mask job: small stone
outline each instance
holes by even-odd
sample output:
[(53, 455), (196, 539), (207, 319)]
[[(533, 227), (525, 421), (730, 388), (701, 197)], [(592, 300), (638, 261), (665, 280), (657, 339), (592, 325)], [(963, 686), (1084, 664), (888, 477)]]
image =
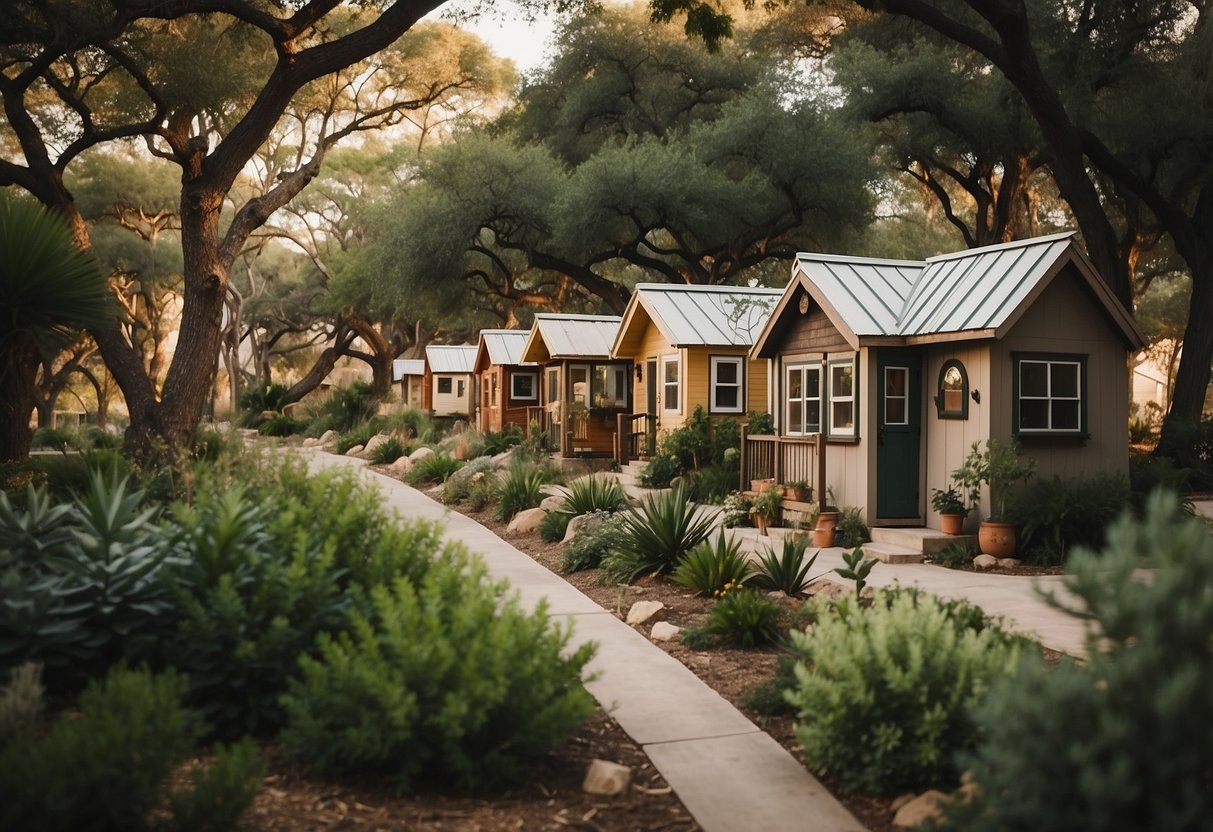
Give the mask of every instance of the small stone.
[(650, 600), (640, 601), (633, 604), (626, 617), (626, 623), (630, 625), (637, 624), (642, 624), (652, 619), (661, 611), (665, 609), (664, 603), (660, 601)]
[(1003, 569), (1013, 569), (1019, 567), (1021, 563), (1020, 559), (1012, 558), (1002, 558), (997, 561), (998, 568)]
[(467, 460), (469, 455), (469, 448), (466, 440), (462, 440), (455, 445), (452, 455), (454, 459), (461, 461)]
[(907, 802), (899, 808), (894, 817), (893, 824), (901, 828), (915, 828), (927, 823), (940, 821), (942, 817), (941, 808), (951, 802), (946, 794), (937, 790), (929, 790)]
[(990, 555), (983, 554), (976, 556), (973, 560), (973, 565), (980, 570), (986, 570), (994, 568), (998, 565), (998, 559)]
[(434, 453), (433, 449), (424, 446), (416, 449), (409, 455), (410, 461), (414, 463), (433, 455)]
[(345, 455), (351, 457), (358, 456), (363, 449), (364, 445), (354, 445), (346, 451)]
[(631, 777), (631, 771), (630, 767), (599, 759), (593, 759), (588, 767), (582, 786), (583, 791), (589, 794), (607, 796), (613, 796), (620, 795), (626, 792), (629, 786)]
[(308, 448), (314, 447), (320, 444), (319, 439), (312, 437), (314, 438), (307, 438), (303, 440), (301, 447)]
[(270, 410), (265, 410), (260, 413), (257, 418), (257, 425), (279, 417), (281, 415), (278, 411)]
[(767, 592), (767, 597), (768, 597), (774, 600), (780, 600), (785, 599), (789, 597), (783, 590), (774, 590)]
[(899, 796), (890, 803), (889, 812), (895, 813), (908, 803), (912, 801), (916, 796), (914, 793), (907, 793)]
[(676, 638), (681, 631), (681, 628), (667, 622), (659, 621), (653, 625), (650, 634), (651, 641), (668, 641)]
[(532, 533), (538, 530), (540, 524), (547, 513), (541, 508), (533, 508), (523, 510), (517, 513), (507, 526), (507, 531), (522, 534)]

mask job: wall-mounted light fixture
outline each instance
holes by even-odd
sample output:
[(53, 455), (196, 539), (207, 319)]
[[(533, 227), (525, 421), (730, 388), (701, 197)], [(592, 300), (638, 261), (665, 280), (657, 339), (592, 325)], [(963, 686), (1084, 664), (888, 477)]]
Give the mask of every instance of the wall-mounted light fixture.
[(975, 403), (980, 403), (980, 391), (976, 389), (973, 389), (970, 394), (972, 399)]
[(634, 369), (635, 367), (635, 373), (636, 381), (638, 382), (642, 381), (642, 366), (640, 363), (636, 363)]

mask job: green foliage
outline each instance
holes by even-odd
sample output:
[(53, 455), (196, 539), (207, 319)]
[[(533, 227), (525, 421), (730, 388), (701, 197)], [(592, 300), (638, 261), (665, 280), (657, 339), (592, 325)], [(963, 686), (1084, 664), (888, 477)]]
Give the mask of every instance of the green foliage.
[(651, 488), (664, 488), (669, 487), (674, 478), (682, 475), (683, 469), (677, 458), (663, 453), (659, 453), (651, 458), (640, 471), (639, 480), (643, 486)]
[(284, 415), (277, 415), (259, 425), (257, 430), (260, 435), (274, 437), (283, 437), (295, 435), (302, 432), (306, 428), (306, 424)]
[(346, 433), (369, 421), (375, 416), (381, 399), (370, 384), (360, 381), (355, 381), (349, 386), (332, 388), (320, 407), (320, 415), (329, 417), (333, 422), (335, 430)]
[(71, 691), (121, 658), (143, 659), (173, 625), (173, 609), (161, 578), (170, 551), (160, 544), (154, 509), (141, 509), (142, 493), (128, 491), (126, 480), (112, 481), (93, 473), (89, 490), (71, 505), (52, 507), (47, 496), (30, 495), (26, 511), (16, 511), (0, 493), (0, 539), (5, 540), (9, 563), (0, 582), (0, 668), (5, 669), (30, 660), (42, 662), (49, 687), (55, 690)]
[(605, 558), (617, 544), (626, 527), (623, 515), (599, 511), (585, 516), (580, 527), (572, 540), (566, 545), (561, 554), (561, 571), (567, 573), (599, 567)]
[(419, 585), (403, 579), (371, 589), (367, 609), (351, 611), (350, 632), (320, 639), (320, 657), (301, 659), (303, 674), (283, 701), (290, 719), (282, 737), (287, 749), (322, 774), (389, 776), (399, 790), (411, 790), (421, 778), (478, 788), (513, 781), (523, 776), (522, 763), (555, 747), (593, 711), (593, 700), (581, 685), (581, 675), (594, 650), (586, 644), (564, 657), (571, 631), (552, 624), (543, 608), (532, 614), (522, 612), (516, 598), (505, 595), (505, 586), (488, 581), (483, 565), (459, 557), (434, 566)]
[(868, 528), (862, 519), (862, 512), (859, 507), (847, 506), (841, 510), (836, 526), (836, 534), (839, 538), (837, 545), (848, 547), (854, 547), (859, 546), (869, 541), (870, 537)]
[(790, 715), (795, 714), (795, 709), (785, 695), (785, 691), (794, 687), (796, 682), (795, 672), (796, 660), (790, 652), (781, 652), (777, 660), (775, 678), (759, 683), (746, 694), (742, 702), (746, 708), (768, 717)]
[(724, 592), (726, 587), (743, 586), (750, 579), (752, 570), (745, 555), (740, 552), (740, 540), (729, 539), (722, 531), (714, 540), (705, 540), (687, 552), (672, 572), (673, 580), (691, 589), (698, 595), (712, 597)]
[(568, 486), (560, 512), (574, 516), (600, 511), (615, 512), (627, 505), (627, 498), (616, 480), (607, 476), (590, 475), (573, 480)]
[(719, 462), (688, 474), (688, 498), (695, 502), (719, 504), (730, 494), (738, 490), (740, 472), (737, 464), (729, 465)]
[(573, 516), (562, 512), (550, 511), (545, 514), (539, 526), (540, 538), (546, 542), (558, 542), (563, 540)]
[(83, 436), (69, 428), (41, 428), (34, 432), (32, 440), (32, 448), (48, 448), (65, 452), (69, 450), (82, 450), (86, 447), (87, 443)]
[(2, 748), (21, 732), (29, 730), (36, 724), (42, 713), (44, 690), (41, 680), (41, 666), (31, 661), (13, 668), (8, 682), (0, 692), (0, 748)]
[(932, 489), (931, 502), (932, 509), (940, 514), (967, 515), (970, 509), (966, 504), (964, 497), (954, 486), (945, 490), (937, 489)]
[(653, 495), (639, 507), (622, 513), (624, 528), (615, 548), (603, 561), (607, 579), (615, 582), (630, 583), (643, 574), (662, 574), (673, 570), (688, 551), (706, 538), (714, 525), (714, 518), (708, 514), (701, 514), (693, 504), (686, 501), (684, 488), (678, 487), (667, 493)]
[(1066, 585), (1076, 598), (1072, 614), (1097, 625), (1089, 631), (1085, 662), (1064, 661), (1056, 668), (1025, 661), (1017, 676), (993, 688), (977, 714), (985, 739), (968, 763), (982, 794), (960, 822), (971, 830), (1092, 830), (1147, 829), (1168, 832), (1206, 827), (1213, 807), (1207, 776), (1213, 744), (1213, 606), (1213, 540), (1201, 522), (1183, 517), (1173, 494), (1154, 494), (1142, 521), (1123, 518), (1111, 528), (1103, 553), (1080, 548), (1070, 555)]
[(467, 498), (468, 507), (473, 511), (481, 511), (493, 503), (496, 497), (497, 484), (494, 477), (486, 475), (480, 479), (472, 483), (469, 488)]
[(442, 483), (462, 467), (463, 463), (444, 453), (436, 452), (414, 461), (402, 479), (407, 483), (415, 486)]
[(447, 504), (454, 504), (468, 498), (474, 486), (479, 483), (487, 480), (490, 488), (495, 488), (492, 459), (486, 455), (473, 459), (449, 475), (445, 481), (442, 496), (442, 501)]
[(522, 428), (516, 424), (509, 424), (500, 432), (487, 431), (482, 435), (482, 443), (479, 455), (495, 456), (521, 444), (524, 439)]
[(845, 551), (841, 554), (846, 566), (834, 568), (834, 572), (844, 579), (854, 581), (856, 598), (860, 597), (866, 584), (866, 580), (874, 566), (879, 562), (875, 559), (866, 559), (862, 548), (857, 547), (849, 552)]
[(929, 555), (929, 561), (945, 567), (952, 568), (971, 565), (973, 560), (980, 552), (972, 543), (954, 542), (940, 550)]
[(176, 832), (223, 832), (236, 828), (238, 822), (255, 798), (266, 771), (257, 747), (251, 740), (246, 739), (231, 745), (218, 745), (215, 750), (215, 761), (205, 768), (192, 774), (191, 788), (173, 792), (170, 796), (170, 807)]
[(391, 436), (377, 447), (372, 453), (370, 461), (374, 464), (383, 465), (387, 465), (392, 463), (408, 452), (406, 445), (397, 437)]
[(752, 502), (753, 514), (765, 518), (768, 523), (774, 523), (779, 517), (782, 508), (783, 498), (782, 493), (774, 489), (769, 489), (757, 495)]
[(759, 554), (758, 567), (752, 583), (756, 588), (781, 591), (791, 596), (799, 595), (810, 580), (809, 574), (816, 561), (819, 553), (815, 552), (806, 562), (805, 558), (808, 540), (802, 535), (786, 535), (783, 540), (780, 555), (768, 547)]
[(338, 438), (335, 449), (338, 454), (344, 454), (356, 446), (365, 446), (373, 436), (377, 435), (379, 431), (379, 425), (372, 421), (366, 421), (355, 425)]
[(263, 412), (280, 412), (286, 404), (287, 388), (283, 385), (275, 383), (247, 388), (241, 392), (237, 400), (240, 413), (238, 420), (240, 425), (244, 427), (251, 427)]
[(767, 412), (750, 412), (747, 417), (748, 423), (748, 432), (753, 435), (772, 435), (774, 432), (774, 425), (773, 416)]
[(0, 792), (6, 796), (0, 803), (0, 828), (56, 832), (86, 829), (123, 831), (149, 829), (149, 813), (159, 805), (164, 787), (175, 766), (191, 752), (201, 727), (195, 716), (180, 706), (185, 680), (172, 674), (153, 676), (146, 670), (114, 669), (102, 680), (91, 683), (80, 698), (79, 715), (66, 714), (58, 719), (45, 735), (31, 729), (0, 750)]
[(820, 615), (810, 635), (792, 631), (794, 648), (808, 663), (796, 666), (797, 684), (786, 695), (799, 712), (796, 733), (804, 747), (810, 769), (836, 778), (847, 789), (884, 794), (956, 782), (955, 753), (975, 747), (980, 732), (968, 712), (995, 679), (1013, 673), (1019, 657), (1018, 647), (998, 637), (992, 627), (978, 633), (950, 615), (933, 596), (906, 594), (864, 610), (854, 603), (839, 604), (834, 613)]
[(721, 524), (725, 529), (744, 525), (748, 523), (752, 506), (751, 502), (745, 495), (738, 491), (734, 491), (723, 499), (720, 515)]
[(1016, 440), (1005, 442), (995, 438), (986, 440), (986, 448), (982, 451), (980, 442), (974, 442), (968, 455), (960, 467), (952, 473), (952, 479), (967, 490), (970, 504), (976, 504), (980, 497), (980, 488), (983, 484), (990, 485), (992, 506), (991, 520), (999, 520), (1007, 516), (1006, 508), (1011, 486), (1017, 482), (1025, 482), (1034, 475), (1036, 466), (1035, 459), (1021, 459), (1019, 446)]
[(545, 467), (528, 463), (514, 463), (501, 477), (497, 490), (494, 517), (500, 521), (507, 521), (520, 511), (538, 506), (544, 497), (542, 486), (552, 480), (552, 470)]
[(1104, 545), (1107, 528), (1130, 506), (1128, 481), (1119, 474), (1068, 478), (1054, 477), (1035, 481), (1021, 491), (1010, 501), (1008, 519), (1017, 525), (1020, 537), (1019, 549), (1029, 563), (1062, 564), (1069, 550), (1074, 546), (1097, 547)]
[[(1188, 490), (1188, 482), (1192, 474), (1190, 469), (1177, 467), (1174, 461), (1167, 457), (1134, 455), (1130, 457), (1129, 476), (1132, 503), (1139, 516), (1144, 509), (1149, 496), (1156, 490), (1161, 488), (1177, 494), (1182, 494)], [(1185, 499), (1182, 506), (1187, 514), (1193, 514), (1191, 502)]]
[(785, 637), (781, 626), (785, 613), (780, 606), (761, 593), (747, 587), (730, 587), (715, 603), (703, 628), (688, 628), (684, 633), (684, 642), (694, 649), (719, 644), (745, 649), (768, 646), (780, 643)]
[(415, 409), (405, 409), (391, 414), (384, 419), (386, 429), (394, 432), (398, 432), (422, 444), (429, 444), (436, 440), (439, 434), (438, 428), (433, 419), (427, 412)]

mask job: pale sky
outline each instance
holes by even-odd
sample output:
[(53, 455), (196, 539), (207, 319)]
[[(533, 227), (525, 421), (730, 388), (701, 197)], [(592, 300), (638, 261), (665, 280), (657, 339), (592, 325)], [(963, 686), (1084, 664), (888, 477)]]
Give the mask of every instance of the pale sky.
[[(548, 43), (556, 24), (550, 16), (541, 16), (533, 22), (526, 21), (524, 12), (519, 9), (516, 3), (507, 1), (492, 3), (493, 10), (482, 15), (475, 21), (459, 24), (464, 28), (474, 32), (487, 42), (497, 54), (512, 59), (520, 71), (530, 71), (543, 62)], [(464, 1), (446, 4), (426, 19), (444, 19), (443, 11), (469, 6)]]

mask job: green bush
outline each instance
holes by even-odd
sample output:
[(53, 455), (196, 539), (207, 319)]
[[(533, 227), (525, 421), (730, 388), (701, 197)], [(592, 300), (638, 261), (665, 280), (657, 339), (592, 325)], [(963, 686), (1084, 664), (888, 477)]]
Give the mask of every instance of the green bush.
[(784, 615), (783, 609), (764, 595), (748, 587), (734, 587), (728, 589), (714, 604), (706, 624), (701, 628), (688, 628), (684, 633), (684, 642), (696, 649), (716, 643), (746, 649), (767, 646), (780, 643), (784, 637), (782, 626)]
[(705, 540), (687, 552), (672, 572), (673, 580), (691, 589), (698, 595), (712, 597), (725, 592), (727, 588), (743, 586), (750, 578), (752, 570), (745, 555), (740, 552), (740, 541), (728, 539), (722, 531), (713, 541)]
[(102, 680), (91, 683), (80, 698), (79, 715), (62, 715), (45, 735), (30, 729), (0, 751), (0, 828), (71, 832), (78, 829), (126, 831), (147, 829), (149, 813), (159, 805), (165, 784), (174, 768), (189, 755), (200, 732), (200, 721), (179, 703), (186, 683), (176, 675), (153, 676), (146, 670), (115, 669)]
[(484, 433), (481, 439), (479, 455), (495, 456), (521, 444), (524, 439), (522, 427), (515, 424), (509, 424), (500, 432), (489, 431)]
[(265, 771), (257, 746), (251, 741), (247, 739), (229, 746), (216, 746), (214, 763), (192, 774), (190, 788), (173, 792), (170, 796), (170, 807), (176, 832), (222, 832), (233, 829), (255, 798)]
[(615, 547), (624, 531), (625, 523), (622, 515), (599, 511), (585, 515), (581, 525), (574, 537), (565, 547), (561, 554), (561, 572), (568, 573), (599, 567), (608, 553)]
[[(1161, 487), (1179, 495), (1188, 490), (1192, 473), (1190, 469), (1177, 467), (1171, 458), (1137, 455), (1131, 455), (1129, 467), (1130, 494), (1135, 510), (1141, 515), (1151, 494)], [(1185, 500), (1183, 505), (1185, 512), (1192, 515), (1193, 509), (1190, 502)]]
[(491, 505), (495, 499), (497, 486), (495, 477), (488, 474), (470, 485), (467, 496), (468, 507), (473, 511), (479, 512)]
[(446, 479), (441, 497), (443, 503), (448, 504), (458, 503), (468, 498), (474, 485), (487, 479), (491, 485), (495, 486), (492, 459), (486, 456), (482, 456), (473, 459), (449, 475)]
[(372, 453), (370, 460), (372, 464), (383, 465), (389, 465), (409, 452), (407, 446), (397, 437), (391, 436), (377, 447)]
[(688, 551), (706, 538), (715, 524), (713, 515), (699, 513), (696, 506), (685, 499), (685, 488), (679, 487), (665, 494), (655, 494), (639, 507), (622, 513), (624, 528), (616, 547), (603, 561), (607, 579), (616, 582), (630, 583), (643, 574), (661, 574), (671, 571)]
[(413, 409), (405, 409), (388, 415), (384, 420), (385, 428), (393, 432), (399, 432), (421, 444), (431, 444), (439, 438), (439, 431), (432, 417), (424, 411)]
[(237, 400), (240, 413), (238, 423), (243, 427), (251, 427), (261, 414), (268, 411), (280, 412), (287, 403), (286, 396), (288, 390), (284, 385), (273, 383), (265, 385), (247, 388), (241, 392)]
[(83, 436), (74, 429), (63, 427), (56, 428), (44, 427), (34, 431), (31, 442), (31, 448), (47, 448), (65, 452), (69, 450), (82, 451), (87, 447), (87, 443)]
[(365, 446), (371, 438), (379, 433), (380, 425), (372, 420), (360, 423), (349, 429), (338, 438), (335, 449), (338, 454), (344, 454), (356, 446)]
[(446, 454), (437, 452), (414, 461), (403, 479), (411, 486), (443, 483), (449, 477), (462, 467), (463, 463)]
[(703, 468), (688, 475), (688, 498), (695, 502), (704, 503), (720, 504), (732, 493), (738, 490), (740, 472), (738, 464), (728, 465), (721, 462)]
[(573, 516), (562, 512), (550, 511), (545, 514), (539, 526), (540, 538), (546, 542), (558, 542), (563, 540)]
[(373, 419), (382, 400), (369, 383), (355, 380), (350, 386), (333, 388), (320, 406), (320, 415), (329, 417), (337, 431), (345, 433)]
[(980, 552), (972, 543), (954, 542), (939, 550), (928, 555), (927, 559), (932, 563), (951, 568), (972, 565), (972, 561)]
[(1146, 830), (1165, 832), (1206, 828), (1213, 813), (1213, 791), (1209, 789), (1213, 725), (1213, 540), (1201, 522), (1182, 517), (1173, 494), (1153, 495), (1143, 521), (1119, 520), (1110, 530), (1103, 553), (1080, 548), (1071, 554), (1065, 584), (1076, 598), (1074, 615), (1097, 624), (1089, 633), (1084, 663), (1065, 660), (1056, 668), (1026, 661), (1017, 676), (994, 687), (977, 713), (985, 739), (967, 762), (980, 789), (980, 798), (965, 810), (962, 828), (976, 830)]
[(955, 753), (975, 747), (980, 733), (969, 712), (995, 679), (1014, 673), (1020, 649), (988, 628), (977, 632), (952, 617), (931, 595), (900, 594), (889, 603), (876, 603), (864, 611), (853, 600), (818, 618), (811, 636), (792, 631), (794, 648), (808, 661), (796, 668), (797, 685), (786, 694), (800, 714), (796, 731), (812, 770), (835, 777), (847, 789), (882, 794), (956, 782)]
[(257, 430), (260, 435), (272, 437), (285, 437), (299, 434), (306, 428), (306, 424), (284, 415), (277, 415), (259, 425)]
[(544, 498), (542, 486), (551, 481), (551, 472), (544, 467), (528, 463), (515, 463), (509, 467), (501, 478), (497, 489), (494, 516), (498, 521), (508, 521), (522, 510), (537, 507)]
[(1034, 480), (1012, 497), (1008, 511), (1009, 520), (1017, 525), (1020, 537), (1019, 550), (1025, 561), (1042, 564), (1062, 564), (1068, 551), (1074, 546), (1101, 547), (1105, 541), (1106, 530), (1130, 505), (1129, 482), (1122, 476), (1117, 474), (1067, 478), (1055, 477)]
[(583, 670), (594, 651), (590, 644), (564, 655), (571, 632), (552, 624), (543, 608), (532, 614), (522, 613), (516, 598), (505, 595), (505, 585), (490, 583), (481, 564), (454, 558), (431, 570), (418, 586), (405, 579), (371, 589), (367, 610), (352, 611), (350, 632), (320, 639), (320, 657), (301, 659), (303, 674), (283, 700), (290, 719), (281, 738), (291, 753), (322, 774), (388, 776), (400, 790), (411, 790), (421, 778), (468, 787), (491, 786), (520, 779), (524, 762), (555, 747), (589, 715), (595, 705), (580, 683)]
[(608, 476), (590, 475), (573, 480), (568, 486), (562, 503), (561, 512), (571, 517), (598, 511), (615, 512), (627, 505), (627, 498), (617, 481)]
[(757, 588), (783, 592), (791, 596), (799, 595), (810, 580), (809, 574), (816, 561), (819, 553), (815, 552), (806, 563), (807, 539), (803, 536), (785, 535), (779, 555), (770, 547), (759, 553), (758, 567), (751, 583)]
[(761, 413), (752, 411), (747, 415), (748, 429), (749, 434), (756, 435), (770, 435), (774, 433), (774, 427), (773, 416), (768, 412)]
[(841, 511), (836, 527), (837, 545), (844, 547), (856, 547), (868, 542), (870, 538), (868, 528), (863, 521), (861, 508), (853, 506), (846, 506)]
[(639, 480), (642, 485), (649, 488), (668, 488), (675, 477), (681, 476), (684, 470), (676, 457), (662, 453), (653, 456), (640, 471)]

